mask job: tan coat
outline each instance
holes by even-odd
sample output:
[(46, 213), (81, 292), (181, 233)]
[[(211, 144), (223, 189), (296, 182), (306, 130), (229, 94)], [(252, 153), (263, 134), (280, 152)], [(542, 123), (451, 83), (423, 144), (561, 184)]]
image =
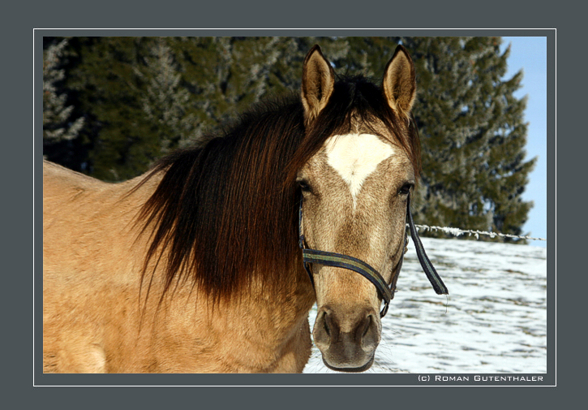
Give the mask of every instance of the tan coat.
[[(143, 177), (119, 184), (110, 184), (101, 182), (45, 161), (43, 181), (44, 195), (43, 236), (44, 247), (43, 304), (43, 332), (44, 372), (122, 372), (127, 373), (150, 372), (193, 373), (210, 372), (300, 372), (308, 360), (311, 347), (308, 312), (314, 300), (306, 284), (284, 282), (283, 294), (263, 295), (253, 290), (251, 294), (241, 296), (241, 300), (223, 304), (212, 309), (207, 302), (207, 297), (189, 286), (180, 286), (160, 304), (161, 284), (156, 274), (145, 304), (146, 284), (142, 289), (140, 301), (141, 271), (145, 257), (147, 235), (138, 240), (133, 219), (157, 184), (157, 177), (151, 180), (130, 197), (124, 197)], [(285, 295), (299, 292), (305, 297), (294, 298)]]

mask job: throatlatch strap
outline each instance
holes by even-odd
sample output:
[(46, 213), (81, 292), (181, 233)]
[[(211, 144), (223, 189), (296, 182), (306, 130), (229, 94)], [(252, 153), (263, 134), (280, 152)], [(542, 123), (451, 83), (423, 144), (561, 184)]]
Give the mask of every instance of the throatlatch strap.
[(448, 290), (433, 266), (426, 254), (417, 232), (416, 228), (414, 224), (410, 209), (410, 195), (407, 201), (407, 217), (412, 239), (413, 239), (419, 261), (426, 275), (437, 294), (448, 294)]

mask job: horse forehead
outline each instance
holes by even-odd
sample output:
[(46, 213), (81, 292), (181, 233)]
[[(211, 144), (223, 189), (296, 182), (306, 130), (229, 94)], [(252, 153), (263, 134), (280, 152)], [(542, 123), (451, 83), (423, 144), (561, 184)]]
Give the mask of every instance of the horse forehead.
[(325, 143), (325, 151), (328, 165), (335, 170), (340, 177), (347, 183), (355, 204), (358, 195), (364, 182), (376, 169), (381, 162), (393, 156), (399, 155), (400, 150), (389, 143), (385, 142), (376, 135), (368, 134), (346, 134), (330, 137)]

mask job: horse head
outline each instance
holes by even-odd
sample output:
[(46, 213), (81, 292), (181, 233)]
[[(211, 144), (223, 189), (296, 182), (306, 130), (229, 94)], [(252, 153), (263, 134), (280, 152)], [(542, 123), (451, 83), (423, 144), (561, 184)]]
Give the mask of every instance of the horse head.
[[(325, 142), (312, 153), (298, 170), (296, 176), (302, 199), (301, 226), (303, 247), (334, 255), (344, 255), (363, 262), (378, 272), (385, 283), (393, 288), (399, 273), (405, 248), (407, 205), (419, 174), (419, 153), (418, 136), (410, 113), (417, 92), (413, 62), (403, 47), (399, 46), (386, 67), (381, 88), (360, 78), (344, 81), (338, 80), (332, 67), (316, 45), (307, 55), (304, 63), (301, 92), (307, 139), (320, 138)], [(381, 335), (380, 307), (383, 295), (374, 284), (348, 267), (326, 262), (309, 264), (308, 270), (314, 285), (318, 311), (313, 330), (314, 341), (322, 353), (324, 363), (330, 368), (341, 371), (364, 371), (371, 366)], [(324, 135), (334, 120), (339, 124), (334, 132)]]

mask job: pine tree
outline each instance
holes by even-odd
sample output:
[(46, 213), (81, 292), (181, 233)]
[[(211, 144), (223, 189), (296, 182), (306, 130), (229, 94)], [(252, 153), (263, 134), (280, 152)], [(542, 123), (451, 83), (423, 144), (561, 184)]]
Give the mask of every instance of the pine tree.
[(520, 86), (522, 72), (517, 73), (511, 80), (501, 80), (505, 73), (509, 50), (502, 54), (500, 50), (501, 39), (493, 37), (453, 38), (448, 37), (430, 38), (403, 38), (397, 39), (409, 49), (416, 64), (418, 91), (415, 113), (421, 136), (423, 169), (422, 185), (416, 205), (417, 220), (430, 225), (450, 226), (495, 231), (519, 235), (532, 205), (521, 198), (535, 159), (525, 162), (526, 126), (522, 119), (527, 99), (516, 99), (513, 94)]
[(349, 46), (347, 38), (319, 37), (302, 37), (288, 38), (280, 37), (278, 42), (276, 42), (275, 47), (279, 52), (278, 56), (275, 62), (268, 70), (267, 87), (271, 94), (279, 95), (291, 91), (298, 93), (301, 86), (301, 77), (303, 62), (306, 55), (311, 48), (316, 44), (320, 46), (323, 52), (340, 72), (341, 68), (336, 62), (345, 57), (349, 51)]
[(88, 171), (94, 177), (109, 181), (120, 181), (134, 177), (145, 171), (161, 154), (160, 136), (152, 131), (146, 117), (143, 105), (143, 98), (146, 94), (150, 78), (136, 74), (138, 69), (145, 69), (144, 57), (148, 56), (155, 40), (150, 38), (103, 37), (99, 38), (75, 38), (75, 52), (79, 63), (69, 70), (68, 86), (77, 93), (79, 106), (85, 113), (88, 123), (85, 128), (91, 147), (87, 159), (90, 165)]
[(145, 114), (144, 121), (150, 127), (150, 131), (159, 136), (161, 156), (167, 154), (177, 147), (186, 145), (194, 139), (199, 128), (194, 113), (189, 112), (191, 96), (187, 89), (180, 84), (181, 76), (173, 57), (171, 50), (164, 38), (159, 38), (152, 45), (148, 56), (144, 57), (144, 67), (135, 66), (135, 74), (146, 81), (146, 92), (141, 98), (141, 106)]
[(195, 37), (191, 38), (75, 38), (70, 40), (66, 81), (57, 81), (74, 104), (69, 116), (86, 118), (81, 132), (89, 153), (78, 160), (92, 165), (88, 172), (101, 179), (116, 180), (128, 179), (144, 172), (153, 161), (170, 150), (199, 139), (205, 132), (215, 130), (261, 99), (290, 90), (298, 93), (303, 59), (309, 48), (318, 43), (339, 73), (363, 74), (378, 81), (397, 44), (402, 43), (409, 51), (415, 63), (418, 91), (414, 114), (421, 134), (423, 169), (422, 180), (413, 202), (413, 213), (417, 222), (434, 225), (459, 227), (519, 234), (532, 204), (520, 199), (535, 160), (525, 160), (526, 126), (522, 119), (526, 100), (513, 97), (523, 75), (519, 72), (511, 79), (503, 80), (509, 51), (500, 54), (500, 38), (412, 37), (313, 37), (297, 38), (275, 37)]
[(78, 135), (84, 123), (84, 118), (80, 117), (74, 120), (72, 117), (73, 106), (66, 106), (67, 94), (59, 92), (59, 87), (63, 82), (65, 75), (65, 71), (62, 67), (64, 63), (65, 58), (64, 54), (67, 43), (67, 39), (63, 39), (59, 42), (55, 42), (51, 44), (44, 50), (43, 71), (43, 139), (45, 151), (47, 147), (54, 146), (59, 143), (66, 143), (78, 137)]
[(320, 43), (325, 52), (336, 58), (346, 53), (346, 42), (327, 38), (253, 37), (225, 37), (209, 38), (197, 37), (193, 38), (171, 38), (167, 40), (180, 67), (183, 85), (190, 91), (195, 116), (199, 125), (199, 134), (218, 128), (219, 124), (237, 118), (239, 114), (265, 97), (284, 94), (293, 90), (297, 93), (300, 88), (300, 75), (305, 54), (316, 43)]

